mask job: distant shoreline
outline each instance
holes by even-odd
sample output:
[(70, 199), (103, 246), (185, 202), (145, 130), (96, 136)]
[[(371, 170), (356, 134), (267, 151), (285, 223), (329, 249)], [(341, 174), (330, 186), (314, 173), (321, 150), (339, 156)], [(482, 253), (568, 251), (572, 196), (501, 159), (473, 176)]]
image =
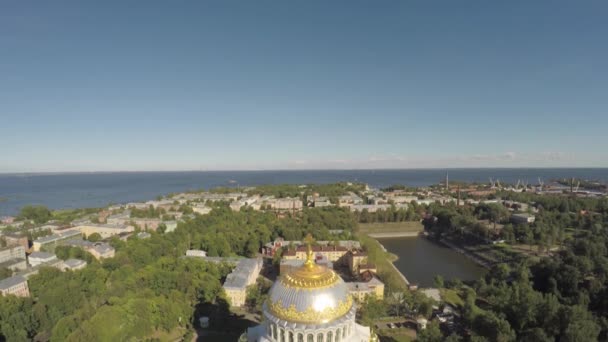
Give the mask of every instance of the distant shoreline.
[(79, 171), (28, 171), (0, 172), (0, 176), (11, 175), (19, 176), (22, 175), (55, 175), (78, 174), (104, 174), (127, 173), (202, 173), (225, 172), (232, 172), (236, 173), (243, 172), (299, 172), (332, 171), (343, 171), (347, 172), (358, 171), (422, 171), (427, 170), (432, 171), (443, 170), (447, 171), (456, 170), (569, 170), (589, 170), (608, 169), (608, 166), (561, 166), (553, 167), (531, 166), (523, 166), (519, 167), (440, 167), (384, 168), (356, 168), (348, 169), (332, 168), (290, 169), (216, 169), (194, 170), (109, 170)]
[(386, 232), (384, 233), (368, 233), (367, 235), (371, 237), (376, 239), (383, 238), (389, 238), (410, 237), (417, 237), (422, 233), (420, 232)]

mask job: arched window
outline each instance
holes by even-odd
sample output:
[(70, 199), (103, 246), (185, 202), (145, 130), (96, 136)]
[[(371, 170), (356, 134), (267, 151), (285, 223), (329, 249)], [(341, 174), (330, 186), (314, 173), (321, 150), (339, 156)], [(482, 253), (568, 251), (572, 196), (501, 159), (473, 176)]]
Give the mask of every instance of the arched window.
[(340, 329), (337, 329), (335, 338), (335, 342), (340, 342), (340, 336), (341, 338)]
[(280, 333), (280, 342), (285, 342), (285, 331), (282, 327), (279, 331)]
[(348, 324), (347, 326), (343, 327), (342, 332), (343, 332), (342, 337), (345, 338), (346, 338), (347, 328)]
[(329, 331), (327, 334), (327, 338), (326, 342), (333, 342), (333, 332)]
[(324, 342), (324, 337), (323, 333), (318, 333), (317, 337), (317, 341), (315, 342)]
[(314, 335), (312, 334), (308, 334), (307, 337), (307, 342), (314, 342)]
[(289, 336), (289, 342), (295, 342), (294, 339), (294, 335), (293, 331), (290, 331), (288, 332)]
[(304, 342), (304, 337), (303, 333), (298, 333), (298, 342)]
[(276, 328), (274, 324), (273, 323), (269, 323), (269, 326), (270, 334), (272, 337), (272, 338), (276, 340), (277, 337), (276, 332)]

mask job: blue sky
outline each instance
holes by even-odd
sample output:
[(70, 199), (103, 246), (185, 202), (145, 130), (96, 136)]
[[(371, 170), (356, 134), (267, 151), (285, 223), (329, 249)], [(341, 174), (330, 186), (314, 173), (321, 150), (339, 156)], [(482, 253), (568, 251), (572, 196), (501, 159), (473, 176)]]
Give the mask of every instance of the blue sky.
[(0, 8), (0, 172), (143, 170), (364, 168), (578, 166), (608, 167), (608, 20), (608, 1), (241, 1), (43, 2), (3, 1)]

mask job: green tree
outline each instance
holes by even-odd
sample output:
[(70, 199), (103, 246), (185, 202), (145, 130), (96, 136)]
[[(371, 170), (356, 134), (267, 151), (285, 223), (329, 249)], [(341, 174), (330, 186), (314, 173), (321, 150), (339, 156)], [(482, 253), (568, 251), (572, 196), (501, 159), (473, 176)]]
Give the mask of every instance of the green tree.
[(98, 233), (93, 233), (88, 236), (87, 240), (91, 242), (97, 242), (101, 240), (102, 240), (102, 236)]
[(427, 324), (426, 329), (420, 331), (417, 336), (417, 341), (422, 342), (440, 342), (444, 341), (443, 335), (440, 330), (438, 321), (434, 320)]
[(18, 214), (19, 219), (32, 220), (38, 224), (42, 224), (47, 222), (52, 216), (51, 211), (47, 207), (38, 205), (36, 206), (29, 205), (23, 207), (20, 211), (19, 216)]

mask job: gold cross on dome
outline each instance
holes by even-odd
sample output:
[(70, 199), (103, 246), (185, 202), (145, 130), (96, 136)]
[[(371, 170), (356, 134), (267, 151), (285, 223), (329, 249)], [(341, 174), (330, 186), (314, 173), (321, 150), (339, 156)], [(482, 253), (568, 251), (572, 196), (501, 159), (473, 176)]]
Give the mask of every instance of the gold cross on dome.
[(307, 257), (305, 263), (304, 262), (305, 267), (309, 269), (313, 268), (314, 264), (312, 248), (311, 246), (314, 241), (314, 240), (311, 234), (309, 233), (304, 240), (304, 241), (307, 245)]
[(312, 243), (314, 243), (315, 240), (314, 239), (310, 233), (309, 232), (305, 238), (304, 237), (304, 242), (310, 247)]

